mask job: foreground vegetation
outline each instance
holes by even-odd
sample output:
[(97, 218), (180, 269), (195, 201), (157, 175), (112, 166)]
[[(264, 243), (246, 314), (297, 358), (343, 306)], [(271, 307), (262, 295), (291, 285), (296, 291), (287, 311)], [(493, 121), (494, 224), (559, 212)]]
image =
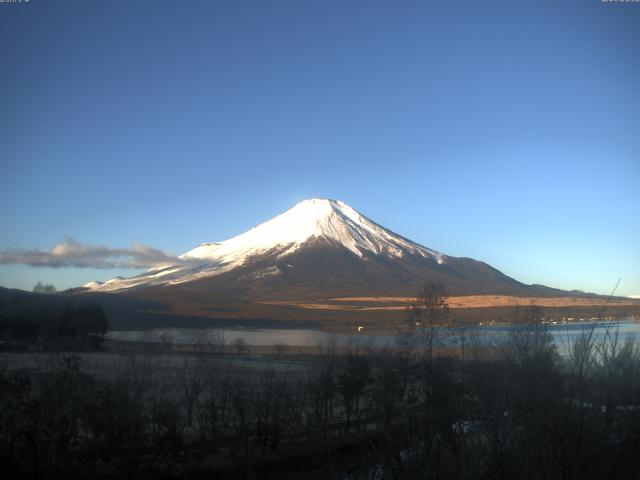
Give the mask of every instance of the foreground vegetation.
[(359, 478), (530, 479), (638, 478), (640, 471), (640, 354), (634, 343), (621, 341), (614, 328), (599, 337), (588, 331), (565, 351), (558, 352), (547, 329), (533, 309), (514, 313), (521, 326), (492, 348), (481, 347), (460, 331), (462, 350), (442, 350), (439, 325), (447, 322), (447, 302), (440, 287), (432, 285), (411, 305), (406, 326), (398, 335), (397, 348), (382, 350), (353, 345), (345, 355), (338, 355), (330, 345), (314, 357), (252, 357), (244, 353), (158, 353), (121, 355), (54, 353), (10, 354), (32, 358), (38, 368), (20, 369), (7, 360), (0, 378), (0, 446), (2, 478)]

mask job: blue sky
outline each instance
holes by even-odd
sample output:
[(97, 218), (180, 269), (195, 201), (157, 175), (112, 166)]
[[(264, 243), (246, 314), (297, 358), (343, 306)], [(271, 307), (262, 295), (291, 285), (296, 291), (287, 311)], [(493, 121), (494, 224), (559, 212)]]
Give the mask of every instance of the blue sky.
[[(449, 2), (169, 1), (128, 2), (32, 0), (21, 4), (0, 4), (0, 249), (48, 249), (70, 236), (83, 244), (129, 249), (136, 241), (171, 254), (180, 254), (201, 242), (227, 239), (309, 197), (338, 198), (400, 234), (448, 254), (477, 258), (524, 282), (607, 293), (621, 277), (619, 295), (640, 294), (640, 4), (603, 3), (598, 0)], [(64, 288), (140, 270), (39, 267), (0, 264), (0, 285), (29, 289), (39, 280)]]

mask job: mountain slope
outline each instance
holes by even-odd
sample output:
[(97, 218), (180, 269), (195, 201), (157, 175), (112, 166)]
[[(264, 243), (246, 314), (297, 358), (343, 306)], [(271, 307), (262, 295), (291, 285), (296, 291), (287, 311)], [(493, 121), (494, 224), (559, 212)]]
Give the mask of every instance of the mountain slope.
[(345, 249), (358, 258), (365, 259), (372, 255), (393, 258), (412, 257), (425, 258), (440, 264), (446, 262), (446, 256), (408, 240), (380, 226), (344, 203), (336, 200), (311, 199), (301, 202), (286, 212), (238, 236), (223, 242), (205, 243), (182, 255), (178, 264), (156, 267), (138, 276), (128, 279), (116, 278), (104, 283), (91, 282), (83, 286), (91, 290), (107, 292), (146, 286), (168, 285), (188, 282), (221, 274), (249, 264), (262, 257), (269, 256), (279, 259), (285, 258), (305, 246), (324, 241), (338, 248)]
[(83, 287), (94, 292), (121, 292), (152, 287), (166, 287), (187, 284), (194, 290), (237, 297), (277, 297), (298, 298), (311, 294), (322, 296), (331, 292), (342, 294), (346, 292), (372, 294), (406, 293), (408, 289), (414, 290), (427, 279), (441, 281), (455, 294), (553, 294), (554, 290), (546, 287), (525, 285), (503, 274), (489, 265), (469, 258), (451, 257), (413, 242), (377, 224), (339, 200), (311, 199), (301, 202), (282, 214), (226, 241), (202, 244), (180, 256), (177, 264), (155, 267), (140, 275), (126, 279), (117, 277), (104, 283), (91, 282)]
[[(369, 318), (374, 314), (400, 316), (397, 300), (413, 296), (426, 280), (442, 281), (452, 295), (502, 295), (532, 297), (555, 297), (580, 296), (580, 292), (567, 292), (538, 285), (526, 285), (511, 278), (485, 263), (469, 258), (451, 257), (413, 242), (377, 224), (341, 201), (312, 199), (300, 203), (288, 211), (224, 242), (204, 243), (180, 256), (174, 264), (158, 267), (132, 278), (116, 278), (104, 283), (92, 282), (79, 290), (96, 294), (117, 294), (122, 297), (161, 303), (167, 307), (163, 313), (175, 313), (213, 318), (316, 320), (347, 318)], [(369, 305), (357, 303), (347, 312), (343, 302), (344, 298), (367, 298)], [(385, 312), (379, 312), (380, 298), (396, 297)]]

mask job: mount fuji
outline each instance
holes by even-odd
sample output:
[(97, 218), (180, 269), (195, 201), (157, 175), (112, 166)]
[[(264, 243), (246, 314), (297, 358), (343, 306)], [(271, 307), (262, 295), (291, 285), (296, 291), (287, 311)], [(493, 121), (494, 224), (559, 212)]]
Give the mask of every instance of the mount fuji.
[[(83, 286), (91, 291), (112, 292), (155, 286), (168, 286), (197, 281), (237, 271), (249, 282), (285, 275), (290, 270), (303, 268), (306, 274), (340, 276), (340, 264), (351, 269), (359, 263), (364, 275), (356, 281), (374, 282), (379, 275), (372, 275), (374, 266), (379, 268), (386, 264), (388, 270), (394, 265), (405, 273), (415, 269), (424, 269), (423, 276), (456, 277), (455, 284), (473, 279), (474, 288), (469, 284), (470, 292), (495, 290), (504, 293), (505, 288), (511, 292), (520, 284), (485, 264), (474, 260), (451, 257), (411, 241), (379, 225), (340, 200), (310, 199), (299, 203), (289, 210), (231, 239), (220, 242), (203, 243), (180, 256), (177, 263), (155, 267), (140, 275), (130, 278), (117, 277), (106, 282), (91, 282)], [(394, 276), (415, 287), (421, 279), (396, 271)], [(327, 270), (339, 259), (341, 263), (336, 265), (334, 273)], [(308, 266), (309, 255), (315, 257), (317, 261)], [(503, 283), (502, 288), (490, 287), (497, 282)], [(390, 280), (378, 279), (384, 285)]]
[(571, 293), (537, 285), (526, 285), (511, 278), (485, 263), (469, 258), (449, 256), (409, 240), (381, 226), (340, 200), (310, 199), (299, 203), (287, 211), (233, 238), (219, 242), (204, 243), (178, 257), (174, 263), (156, 267), (132, 278), (118, 277), (103, 283), (92, 281), (79, 290), (84, 293), (113, 294), (154, 300), (168, 306), (171, 311), (212, 318), (301, 318), (313, 313), (314, 317), (336, 314), (349, 315), (340, 299), (345, 298), (404, 298), (413, 296), (424, 282), (430, 280), (442, 282), (452, 295), (478, 295), (563, 296)]

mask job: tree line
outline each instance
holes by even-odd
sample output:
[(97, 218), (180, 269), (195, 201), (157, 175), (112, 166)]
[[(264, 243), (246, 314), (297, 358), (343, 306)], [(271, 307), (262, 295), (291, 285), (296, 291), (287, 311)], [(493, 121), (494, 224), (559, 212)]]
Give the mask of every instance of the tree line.
[(11, 297), (0, 303), (0, 349), (73, 350), (92, 350), (99, 349), (109, 326), (107, 317), (102, 307), (95, 302), (72, 305), (65, 300), (49, 294), (45, 295), (24, 294)]

